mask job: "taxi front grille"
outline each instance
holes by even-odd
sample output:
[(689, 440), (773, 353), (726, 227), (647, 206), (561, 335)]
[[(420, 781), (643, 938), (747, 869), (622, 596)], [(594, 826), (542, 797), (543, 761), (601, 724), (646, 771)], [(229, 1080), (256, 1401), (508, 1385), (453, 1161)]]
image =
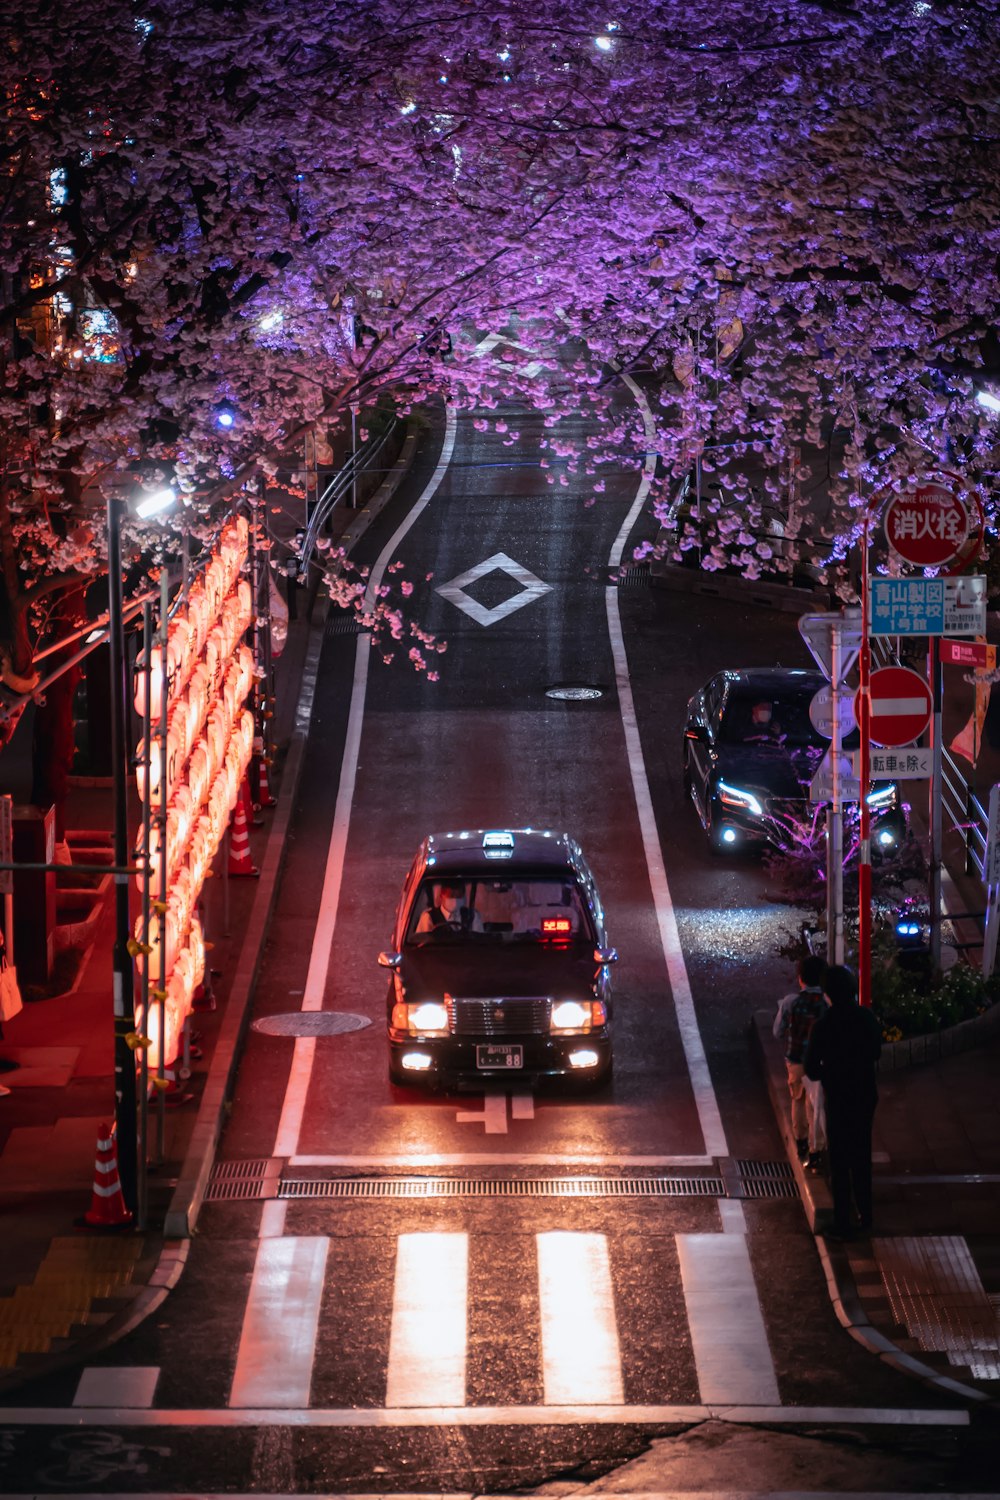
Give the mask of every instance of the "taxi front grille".
[(543, 997), (449, 998), (448, 1003), (450, 1029), (453, 1035), (471, 1037), (498, 1037), (548, 1034), (550, 998)]

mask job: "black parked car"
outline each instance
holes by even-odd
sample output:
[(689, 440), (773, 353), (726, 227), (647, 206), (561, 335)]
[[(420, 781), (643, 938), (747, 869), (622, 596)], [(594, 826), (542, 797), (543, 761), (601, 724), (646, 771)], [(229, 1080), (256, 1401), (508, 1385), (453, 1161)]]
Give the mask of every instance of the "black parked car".
[[(830, 742), (818, 733), (809, 717), (809, 703), (827, 681), (819, 671), (769, 668), (721, 671), (714, 676), (688, 703), (683, 743), (683, 780), (713, 849), (742, 849), (787, 843), (795, 824), (811, 820), (817, 810), (809, 803), (810, 782)], [(876, 842), (884, 847), (897, 843), (906, 828), (899, 788), (893, 783), (877, 783), (869, 795)], [(844, 749), (857, 746), (856, 733), (844, 739)]]
[(480, 1088), (493, 1081), (522, 1086), (546, 1078), (571, 1078), (596, 1085), (611, 1070), (611, 966), (618, 957), (607, 941), (604, 912), (594, 879), (578, 844), (564, 832), (502, 829), (433, 834), (423, 840), (405, 882), (397, 910), (391, 950), (379, 954), (379, 963), (392, 971), (386, 1004), (390, 1080), (397, 1084)]

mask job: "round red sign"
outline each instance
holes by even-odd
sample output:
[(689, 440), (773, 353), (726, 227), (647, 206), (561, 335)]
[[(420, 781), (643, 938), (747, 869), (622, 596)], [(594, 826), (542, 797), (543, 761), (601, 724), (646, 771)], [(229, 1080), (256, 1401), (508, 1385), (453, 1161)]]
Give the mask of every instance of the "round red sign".
[(941, 567), (953, 560), (968, 541), (971, 525), (969, 509), (961, 490), (951, 488), (940, 482), (930, 482), (893, 497), (886, 508), (885, 533), (890, 546), (901, 560), (918, 567)]
[[(884, 747), (904, 746), (916, 740), (928, 726), (932, 710), (932, 696), (927, 682), (915, 670), (899, 667), (886, 667), (873, 672), (870, 682), (871, 704), (870, 735), (873, 742)], [(860, 688), (854, 699), (855, 717), (860, 726)]]

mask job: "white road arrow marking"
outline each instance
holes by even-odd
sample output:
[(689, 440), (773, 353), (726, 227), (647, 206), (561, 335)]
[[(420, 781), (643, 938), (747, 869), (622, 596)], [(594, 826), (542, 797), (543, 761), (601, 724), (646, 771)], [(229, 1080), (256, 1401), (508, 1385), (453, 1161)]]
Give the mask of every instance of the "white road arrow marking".
[[(483, 1111), (459, 1111), (456, 1115), (456, 1123), (484, 1124), (485, 1134), (499, 1134), (508, 1132), (507, 1096), (503, 1094), (486, 1094), (484, 1098)], [(534, 1119), (534, 1102), (532, 1094), (510, 1096), (510, 1117), (515, 1120)]]
[(487, 1094), (484, 1098), (483, 1112), (469, 1111), (459, 1111), (456, 1115), (457, 1123), (484, 1124), (485, 1134), (494, 1134), (507, 1133), (507, 1121), (506, 1096), (501, 1094)]

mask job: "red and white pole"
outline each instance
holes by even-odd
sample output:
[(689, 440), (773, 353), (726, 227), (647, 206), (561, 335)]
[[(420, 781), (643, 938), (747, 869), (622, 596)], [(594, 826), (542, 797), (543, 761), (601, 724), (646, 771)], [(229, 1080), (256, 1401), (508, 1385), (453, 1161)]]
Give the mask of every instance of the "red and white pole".
[(872, 913), (871, 908), (872, 875), (871, 856), (871, 814), (868, 799), (870, 789), (871, 695), (870, 689), (871, 669), (869, 621), (870, 572), (869, 567), (869, 508), (865, 514), (862, 542), (861, 632), (859, 701), (860, 741), (859, 789), (860, 809), (860, 832), (858, 878), (859, 920), (858, 947), (858, 987), (859, 1005), (871, 1006)]

